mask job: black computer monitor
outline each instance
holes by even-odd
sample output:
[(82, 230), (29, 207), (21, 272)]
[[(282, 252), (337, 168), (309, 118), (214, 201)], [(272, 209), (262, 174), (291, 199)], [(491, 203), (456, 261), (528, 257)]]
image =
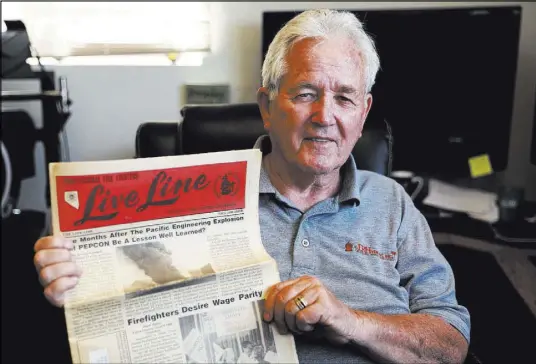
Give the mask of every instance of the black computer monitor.
[[(410, 170), (422, 174), (447, 178), (461, 178), (469, 176), (468, 158), (487, 152), (495, 171), (503, 171), (507, 165), (520, 32), (521, 7), (517, 6), (495, 7), (357, 11), (349, 9), (365, 22), (366, 29), (375, 39), (381, 62), (381, 68), (373, 91), (373, 106), (367, 122), (386, 119), (392, 126), (394, 138), (393, 150), (394, 154), (393, 169), (398, 170)], [(268, 12), (263, 13), (262, 36), (262, 51), (263, 59), (269, 45), (278, 30), (289, 20), (297, 14), (298, 11)]]

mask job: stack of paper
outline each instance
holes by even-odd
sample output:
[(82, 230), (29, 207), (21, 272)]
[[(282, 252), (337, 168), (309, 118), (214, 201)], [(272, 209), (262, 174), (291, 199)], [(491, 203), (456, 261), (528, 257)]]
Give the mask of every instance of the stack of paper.
[(471, 188), (461, 187), (434, 179), (430, 179), (429, 184), (429, 191), (428, 195), (423, 201), (424, 204), (441, 209), (450, 211), (466, 213), (473, 218), (484, 221), (493, 223), (497, 221), (499, 216), (498, 206), (496, 204), (497, 195), (494, 193), (486, 192)]

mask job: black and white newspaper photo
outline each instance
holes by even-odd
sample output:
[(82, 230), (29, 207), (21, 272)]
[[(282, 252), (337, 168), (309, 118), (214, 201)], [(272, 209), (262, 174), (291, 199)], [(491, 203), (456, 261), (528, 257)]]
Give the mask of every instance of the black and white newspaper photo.
[(258, 300), (250, 303), (237, 306), (231, 308), (214, 310), (210, 312), (181, 317), (179, 321), (185, 349), (187, 363), (278, 363), (279, 360), (275, 346), (273, 328), (262, 320), (262, 301)]

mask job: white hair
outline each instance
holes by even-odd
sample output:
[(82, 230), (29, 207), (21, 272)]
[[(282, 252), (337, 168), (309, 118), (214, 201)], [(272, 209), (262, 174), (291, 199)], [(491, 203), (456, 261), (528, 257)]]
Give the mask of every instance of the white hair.
[(287, 23), (277, 34), (270, 45), (266, 54), (262, 69), (262, 85), (268, 89), (272, 100), (276, 95), (279, 89), (281, 79), (288, 70), (288, 66), (285, 59), (289, 51), (294, 44), (302, 39), (311, 38), (329, 39), (331, 37), (345, 36), (352, 40), (360, 53), (364, 71), (365, 92), (370, 92), (375, 82), (376, 75), (380, 67), (379, 57), (373, 40), (364, 29), (363, 25), (354, 14), (349, 12), (325, 9), (316, 9), (302, 12)]

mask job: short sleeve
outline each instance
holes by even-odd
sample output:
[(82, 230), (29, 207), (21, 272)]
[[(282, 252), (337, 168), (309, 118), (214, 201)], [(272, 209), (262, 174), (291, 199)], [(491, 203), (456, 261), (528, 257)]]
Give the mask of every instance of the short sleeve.
[(405, 210), (399, 231), (399, 257), (397, 265), (401, 280), (400, 284), (407, 290), (409, 298), (409, 308), (412, 313), (424, 313), (440, 317), (457, 329), (469, 343), (470, 339), (470, 315), (467, 309), (456, 301), (455, 278), (451, 266), (436, 246), (431, 230), (425, 218), (410, 200), (405, 202)]

